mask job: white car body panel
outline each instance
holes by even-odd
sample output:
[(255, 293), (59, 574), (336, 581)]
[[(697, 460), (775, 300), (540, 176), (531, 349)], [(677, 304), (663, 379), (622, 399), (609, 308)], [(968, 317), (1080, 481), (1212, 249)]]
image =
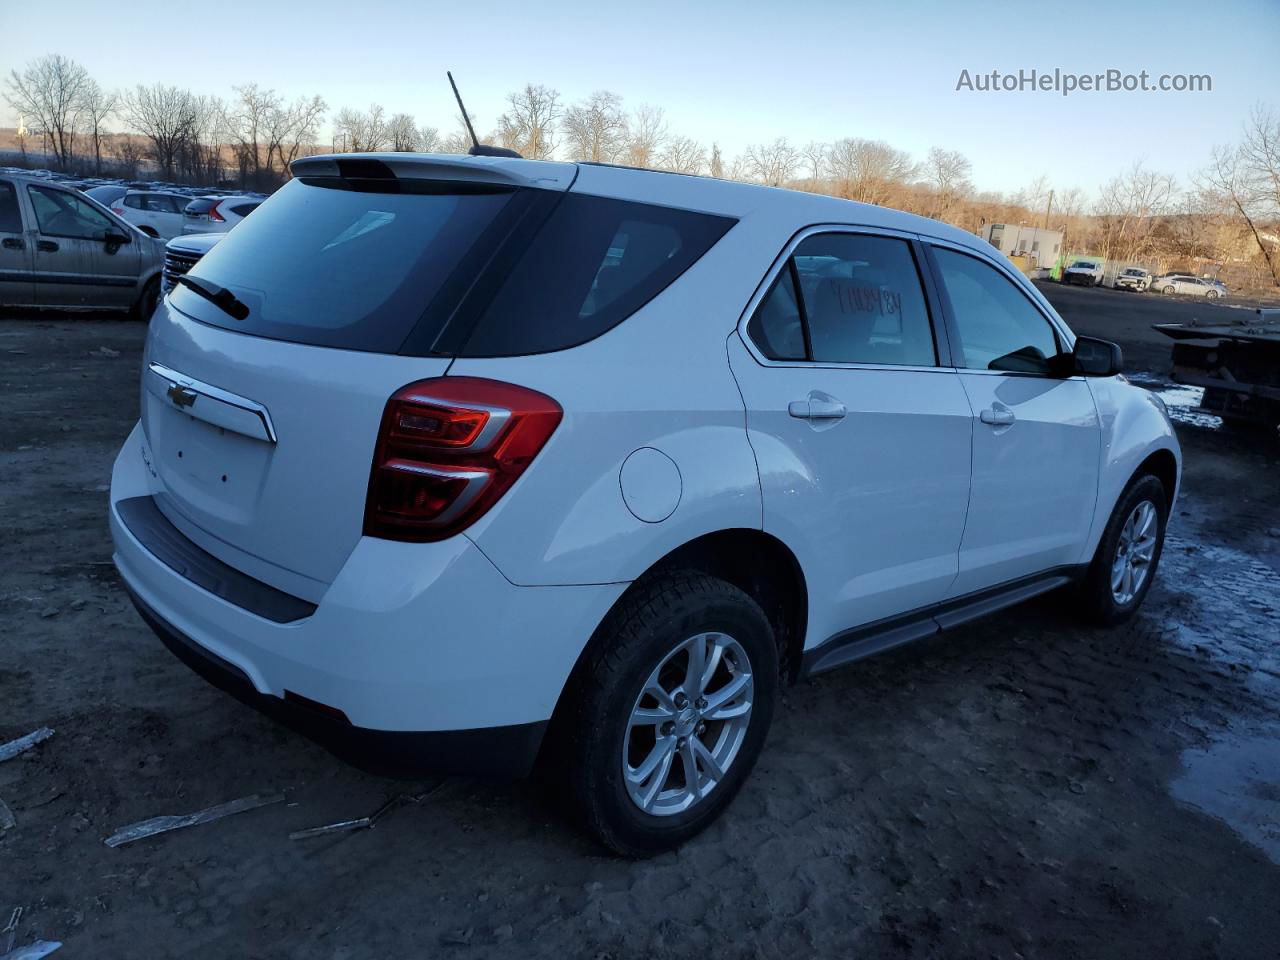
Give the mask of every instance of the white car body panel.
[[(748, 434), (757, 458), (764, 506), (764, 529), (789, 545), (805, 573), (810, 599), (807, 650), (838, 632), (942, 601), (954, 581), (969, 495), (971, 412), (961, 384), (950, 370), (762, 364), (736, 336), (730, 341), (730, 357), (746, 402)], [(832, 424), (790, 417), (789, 402), (806, 399), (814, 390), (845, 404), (848, 414)]]
[[(1054, 379), (1003, 374), (990, 371), (963, 371), (956, 374), (977, 414), (973, 436), (972, 484), (967, 523), (959, 555), (959, 574), (949, 595), (955, 597), (1082, 560), (1083, 536), (1093, 515), (1097, 493), (1100, 432), (1093, 397), (1084, 378)], [(980, 413), (991, 408), (1013, 414), (1012, 425), (990, 425), (981, 421)]]
[[(555, 588), (522, 588), (511, 585), (464, 536), (435, 544), (407, 544), (360, 537), (342, 572), (328, 588), (315, 615), (291, 624), (272, 623), (200, 589), (156, 559), (124, 528), (114, 504), (154, 490), (143, 453), (147, 441), (139, 424), (123, 446), (113, 469), (111, 525), (117, 566), (126, 584), (146, 605), (195, 642), (245, 673), (259, 693), (281, 697), (287, 688), (342, 710), (355, 726), (387, 731), (437, 731), (536, 722), (548, 718), (584, 641), (624, 589), (622, 585)], [(538, 624), (536, 635), (511, 625)]]

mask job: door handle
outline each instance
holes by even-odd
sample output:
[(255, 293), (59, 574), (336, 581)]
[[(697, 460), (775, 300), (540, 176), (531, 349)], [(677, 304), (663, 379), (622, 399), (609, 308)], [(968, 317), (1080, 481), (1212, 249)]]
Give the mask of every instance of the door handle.
[(837, 401), (811, 398), (803, 401), (791, 401), (788, 406), (788, 412), (791, 417), (799, 419), (816, 420), (838, 420), (846, 416), (847, 411), (845, 405)]
[(4, 249), (22, 250), (26, 248), (22, 238), (8, 237), (3, 239), (2, 245)]
[(45, 252), (55, 252), (59, 250), (59, 245), (55, 242), (47, 240), (37, 240), (37, 250)]
[(1012, 410), (1000, 408), (989, 408), (981, 411), (980, 418), (983, 423), (994, 426), (1007, 426), (1011, 425), (1015, 422), (1016, 418)]

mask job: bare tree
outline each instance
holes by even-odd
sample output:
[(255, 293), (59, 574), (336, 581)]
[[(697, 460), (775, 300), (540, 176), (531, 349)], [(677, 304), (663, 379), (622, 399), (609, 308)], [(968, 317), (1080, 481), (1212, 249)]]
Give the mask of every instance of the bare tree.
[(143, 157), (143, 152), (139, 144), (132, 134), (123, 133), (115, 136), (109, 146), (110, 151), (116, 166), (126, 178), (132, 178), (137, 176), (139, 166)]
[(416, 152), (419, 148), (419, 135), (417, 125), (413, 117), (405, 113), (399, 113), (392, 116), (387, 124), (387, 136), (390, 142), (391, 150), (395, 152)]
[(1221, 203), (1234, 211), (1253, 240), (1263, 259), (1273, 285), (1280, 286), (1280, 258), (1261, 225), (1263, 218), (1276, 213), (1275, 208), (1266, 202), (1267, 195), (1258, 171), (1244, 147), (1216, 147), (1212, 152), (1210, 164), (1200, 173), (1200, 182), (1207, 191), (1217, 195)]
[(83, 104), (86, 87), (91, 81), (87, 72), (80, 64), (59, 54), (51, 54), (30, 62), (21, 72), (11, 69), (6, 86), (6, 98), (12, 107), (21, 114), (34, 118), (51, 138), (57, 161), (61, 166), (68, 166), (73, 158), (76, 127)]
[(710, 168), (709, 172), (711, 177), (719, 179), (724, 177), (724, 170), (723, 157), (718, 144), (713, 143), (711, 148), (710, 163)]
[(95, 173), (101, 174), (102, 164), (102, 150), (105, 122), (114, 110), (117, 102), (117, 94), (105, 91), (96, 81), (90, 78), (85, 85), (81, 95), (81, 119), (92, 141), (94, 153)]
[(800, 152), (809, 169), (808, 188), (812, 191), (817, 191), (818, 183), (822, 178), (827, 165), (828, 153), (828, 144), (810, 141)]
[(915, 168), (908, 154), (892, 147), (885, 142), (854, 138), (846, 138), (833, 143), (828, 152), (829, 165), (836, 193), (843, 198), (866, 203), (883, 205), (888, 202), (891, 191), (909, 181), (915, 174)]
[(608, 162), (615, 159), (620, 149), (626, 126), (621, 97), (608, 91), (596, 91), (587, 100), (566, 109), (562, 125), (567, 140), (569, 156), (571, 160), (591, 162)]
[(153, 157), (166, 177), (171, 178), (175, 175), (181, 153), (195, 121), (196, 100), (190, 92), (174, 86), (155, 84), (150, 87), (139, 85), (123, 98), (122, 116), (126, 123), (140, 132), (151, 141)]
[(1147, 252), (1159, 220), (1168, 210), (1174, 195), (1176, 185), (1174, 177), (1148, 170), (1139, 161), (1123, 174), (1105, 183), (1094, 209), (1103, 257), (1131, 261)]
[(274, 169), (273, 152), (279, 164), (281, 176), (287, 177), (289, 164), (295, 160), (303, 149), (313, 147), (318, 137), (320, 123), (328, 108), (326, 101), (319, 95), (300, 97), (287, 107), (279, 109), (270, 116), (267, 128), (268, 144), (268, 169)]
[(973, 188), (969, 180), (971, 172), (971, 162), (960, 152), (934, 147), (929, 151), (924, 164), (924, 174), (926, 181), (934, 191), (934, 210), (932, 214), (936, 219), (946, 219)]
[(418, 141), (420, 150), (427, 153), (438, 152), (442, 149), (442, 142), (438, 128), (424, 125), (418, 130)]
[(706, 165), (706, 152), (702, 145), (691, 138), (680, 136), (673, 136), (668, 139), (659, 158), (659, 168), (679, 173), (688, 174), (700, 174)]
[(383, 106), (374, 103), (364, 112), (347, 108), (340, 111), (335, 119), (335, 132), (344, 138), (345, 150), (352, 152), (371, 152), (383, 149), (388, 145), (388, 133)]
[(261, 148), (273, 115), (281, 110), (281, 98), (272, 90), (261, 90), (255, 82), (233, 88), (235, 96), (227, 111), (227, 128), (233, 151), (240, 169), (240, 181), (243, 187), (251, 177), (256, 185), (260, 185), (262, 170), (270, 161)]
[(558, 91), (545, 86), (526, 84), (522, 90), (507, 95), (508, 109), (499, 117), (499, 135), (503, 145), (516, 150), (528, 159), (550, 159), (556, 147), (556, 126), (561, 114)]
[(793, 179), (800, 160), (800, 152), (790, 146), (785, 138), (779, 138), (771, 144), (748, 146), (745, 156), (745, 171), (754, 179), (768, 186), (780, 186)]
[(657, 166), (659, 156), (669, 136), (668, 128), (663, 109), (643, 104), (627, 122), (623, 158), (625, 163), (633, 167), (650, 168)]

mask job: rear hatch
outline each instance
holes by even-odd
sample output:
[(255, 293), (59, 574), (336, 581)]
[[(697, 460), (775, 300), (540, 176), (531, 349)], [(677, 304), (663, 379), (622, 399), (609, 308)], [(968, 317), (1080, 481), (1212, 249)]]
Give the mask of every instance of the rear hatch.
[(268, 583), (315, 602), (361, 537), (373, 452), (384, 409), (391, 394), (407, 383), (445, 374), (453, 353), (438, 346), (461, 299), (469, 293), (496, 250), (545, 212), (571, 182), (575, 166), (482, 158), (320, 159), (294, 164), (296, 177), (184, 275), (204, 291), (178, 285), (152, 319), (143, 373), (142, 418), (158, 488), (156, 504), (182, 532), (218, 558)]

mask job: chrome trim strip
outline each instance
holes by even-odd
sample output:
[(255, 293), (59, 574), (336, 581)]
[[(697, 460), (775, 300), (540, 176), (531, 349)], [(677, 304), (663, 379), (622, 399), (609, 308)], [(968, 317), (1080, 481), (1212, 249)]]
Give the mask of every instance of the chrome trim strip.
[[(148, 367), (149, 371), (177, 386), (184, 387), (198, 394), (256, 415), (264, 428), (266, 440), (277, 444), (278, 440), (268, 409), (261, 404), (215, 386), (180, 373), (157, 362), (151, 362)], [(193, 408), (182, 408), (188, 412)]]

